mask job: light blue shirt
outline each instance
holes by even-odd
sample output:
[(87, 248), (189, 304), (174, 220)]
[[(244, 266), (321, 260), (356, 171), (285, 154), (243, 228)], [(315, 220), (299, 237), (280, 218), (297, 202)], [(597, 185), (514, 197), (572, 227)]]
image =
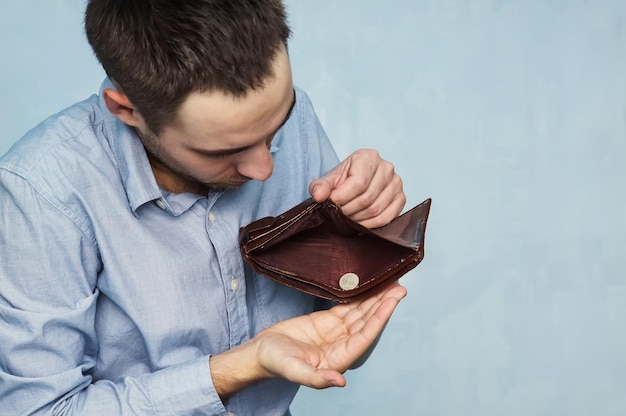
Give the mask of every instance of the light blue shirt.
[(266, 182), (252, 181), (239, 190), (208, 194), (208, 198), (190, 194), (170, 194), (158, 188), (142, 145), (134, 132), (108, 112), (101, 97), (94, 96), (59, 113), (32, 130), (0, 160), (0, 414), (118, 415), (285, 415), (299, 386), (280, 379), (267, 380), (238, 392), (223, 404), (215, 391), (210, 374), (209, 356), (231, 349), (276, 322), (310, 312), (320, 305), (312, 298), (257, 275), (242, 261), (238, 244), (238, 229), (254, 219), (283, 212), (308, 197), (308, 184), (335, 166), (339, 162), (304, 92), (296, 89), (297, 102), (289, 120), (278, 132), (271, 147), (275, 171)]

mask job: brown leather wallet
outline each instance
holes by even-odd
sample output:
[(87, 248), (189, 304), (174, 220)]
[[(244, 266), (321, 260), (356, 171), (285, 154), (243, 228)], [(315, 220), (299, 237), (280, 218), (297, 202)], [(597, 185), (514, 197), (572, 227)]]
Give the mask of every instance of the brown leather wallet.
[(276, 217), (266, 217), (255, 221), (240, 229), (239, 240), (243, 258), (258, 273), (285, 285), (319, 297), (343, 303), (368, 296), (388, 284), (393, 282), (418, 265), (424, 257), (425, 230), (431, 203), (429, 198), (381, 228), (369, 229), (353, 221), (342, 213), (339, 207), (330, 200), (322, 203), (315, 203), (311, 198)]

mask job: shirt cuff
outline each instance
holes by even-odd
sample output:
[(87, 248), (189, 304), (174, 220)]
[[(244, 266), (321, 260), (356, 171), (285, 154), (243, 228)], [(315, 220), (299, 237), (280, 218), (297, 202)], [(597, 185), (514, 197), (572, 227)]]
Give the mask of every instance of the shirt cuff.
[(190, 362), (164, 369), (150, 375), (148, 379), (148, 389), (155, 414), (195, 414), (218, 415), (227, 415), (226, 410), (214, 387), (209, 366), (209, 356), (204, 356)]

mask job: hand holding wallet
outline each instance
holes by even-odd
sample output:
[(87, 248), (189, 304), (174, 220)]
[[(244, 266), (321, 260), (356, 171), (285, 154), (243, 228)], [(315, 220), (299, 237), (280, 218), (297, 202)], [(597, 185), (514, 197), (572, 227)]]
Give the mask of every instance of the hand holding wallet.
[(328, 200), (320, 204), (308, 199), (276, 217), (268, 217), (257, 220), (240, 229), (239, 240), (243, 258), (258, 273), (285, 285), (319, 297), (343, 303), (367, 296), (398, 279), (421, 262), (424, 256), (425, 231), (431, 203), (431, 199), (426, 200), (381, 228), (369, 229), (353, 221), (342, 213), (340, 207)]

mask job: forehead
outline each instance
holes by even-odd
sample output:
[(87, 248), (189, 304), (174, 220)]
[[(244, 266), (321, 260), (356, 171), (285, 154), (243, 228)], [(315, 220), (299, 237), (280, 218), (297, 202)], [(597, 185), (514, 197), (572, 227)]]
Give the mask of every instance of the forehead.
[(264, 135), (270, 134), (279, 126), (292, 103), (293, 93), (291, 70), (287, 53), (283, 48), (277, 55), (274, 67), (274, 76), (268, 79), (263, 87), (249, 92), (244, 97), (237, 97), (217, 91), (190, 94), (180, 107), (177, 118), (178, 122), (172, 128), (178, 130), (190, 140), (194, 141), (227, 140), (232, 142), (233, 146), (246, 144), (244, 142), (257, 140)]

